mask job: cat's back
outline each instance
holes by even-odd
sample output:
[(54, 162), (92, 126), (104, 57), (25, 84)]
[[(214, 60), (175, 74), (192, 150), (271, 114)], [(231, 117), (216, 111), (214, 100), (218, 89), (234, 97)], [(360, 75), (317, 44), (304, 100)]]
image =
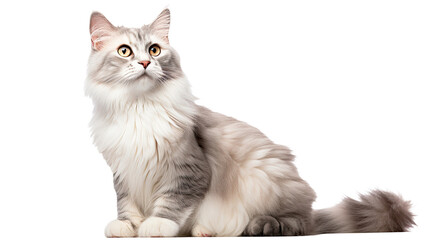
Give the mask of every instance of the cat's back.
[(248, 159), (255, 159), (275, 157), (284, 160), (290, 161), (294, 159), (294, 157), (291, 153), (290, 149), (285, 146), (276, 144), (274, 143), (258, 129), (242, 121), (236, 119), (213, 111), (203, 106), (198, 106), (198, 114), (196, 122), (200, 144), (208, 146), (217, 144), (236, 161), (244, 161)]

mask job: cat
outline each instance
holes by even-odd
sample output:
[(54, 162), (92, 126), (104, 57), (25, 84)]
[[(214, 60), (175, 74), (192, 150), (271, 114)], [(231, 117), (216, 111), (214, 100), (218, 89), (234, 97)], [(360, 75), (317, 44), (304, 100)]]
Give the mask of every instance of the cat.
[(181, 68), (178, 54), (170, 45), (168, 36), (170, 24), (170, 11), (166, 8), (151, 24), (138, 28), (115, 27), (101, 13), (93, 12), (90, 19), (91, 52), (88, 65), (88, 74), (85, 84), (86, 95), (92, 98), (94, 107), (93, 116), (90, 125), (94, 143), (112, 170), (117, 199), (118, 218), (105, 227), (105, 237), (192, 236), (259, 236), (304, 235), (327, 233), (406, 231), (415, 224), (410, 209), (411, 203), (392, 193), (378, 190), (371, 191), (357, 200), (346, 198), (335, 207), (313, 211), (312, 206), (316, 196), (309, 184), (300, 177), (294, 164), (294, 157), (287, 147), (275, 144), (257, 129), (245, 123), (212, 111), (196, 104), (188, 82)]

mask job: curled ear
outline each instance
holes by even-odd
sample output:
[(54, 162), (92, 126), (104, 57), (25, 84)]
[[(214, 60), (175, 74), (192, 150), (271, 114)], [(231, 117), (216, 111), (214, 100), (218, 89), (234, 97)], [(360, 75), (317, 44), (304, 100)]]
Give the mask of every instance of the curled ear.
[(95, 50), (100, 50), (108, 39), (112, 36), (116, 28), (110, 23), (104, 15), (98, 12), (94, 12), (91, 14), (90, 23), (90, 31), (92, 47)]
[(169, 43), (168, 36), (170, 24), (170, 13), (169, 9), (164, 9), (153, 22), (149, 26), (153, 33), (157, 35), (167, 42), (168, 43)]

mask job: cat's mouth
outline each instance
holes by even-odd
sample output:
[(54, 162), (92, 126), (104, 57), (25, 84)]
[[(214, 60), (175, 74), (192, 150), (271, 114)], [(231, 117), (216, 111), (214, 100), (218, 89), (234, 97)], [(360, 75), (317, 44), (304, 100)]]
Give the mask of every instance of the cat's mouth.
[(135, 68), (130, 76), (129, 81), (136, 82), (145, 81), (149, 81), (155, 79), (157, 75), (152, 72), (147, 70), (148, 69), (141, 69)]
[(149, 77), (149, 74), (147, 70), (145, 70), (141, 71), (141, 73), (139, 74), (139, 78), (145, 77)]
[(137, 75), (135, 79), (135, 81), (144, 80), (151, 79), (152, 77), (150, 73), (146, 70), (141, 70), (143, 71), (140, 71)]

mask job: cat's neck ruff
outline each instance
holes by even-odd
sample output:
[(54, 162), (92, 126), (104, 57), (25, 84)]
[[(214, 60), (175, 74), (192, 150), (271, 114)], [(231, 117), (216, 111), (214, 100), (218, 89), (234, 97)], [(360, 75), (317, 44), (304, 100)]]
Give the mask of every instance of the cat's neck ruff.
[(94, 105), (94, 114), (100, 113), (111, 114), (122, 114), (128, 111), (131, 107), (140, 105), (143, 106), (147, 104), (158, 105), (162, 106), (164, 108), (172, 108), (190, 117), (195, 115), (194, 97), (191, 92), (189, 83), (186, 78), (182, 77), (177, 79), (171, 80), (161, 84), (158, 88), (146, 93), (133, 94), (133, 85), (125, 86), (118, 85), (116, 86), (106, 85), (94, 82), (89, 79), (86, 82), (85, 91), (87, 96), (92, 98)]

